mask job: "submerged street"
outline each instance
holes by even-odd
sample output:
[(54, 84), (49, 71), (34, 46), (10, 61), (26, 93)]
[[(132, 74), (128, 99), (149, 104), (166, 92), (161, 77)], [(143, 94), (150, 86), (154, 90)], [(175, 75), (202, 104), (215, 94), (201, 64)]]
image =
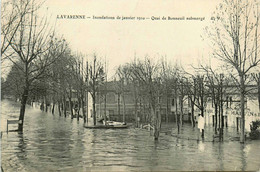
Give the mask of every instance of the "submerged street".
[(23, 1), (3, 0), (1, 7), (1, 113), (0, 117), (1, 171), (27, 171), (178, 171), (260, 171), (260, 43), (260, 1), (253, 0), (245, 1), (222, 0), (208, 1), (199, 0), (191, 1), (113, 1), (101, 2), (91, 1), (21, 0)]
[[(19, 109), (19, 104), (14, 102), (3, 100), (1, 103), (1, 158), (3, 170), (6, 171), (65, 171), (109, 170), (139, 171), (196, 170), (250, 170), (254, 171), (260, 169), (260, 141), (248, 141), (244, 144), (240, 144), (239, 141), (226, 138), (223, 143), (217, 142), (212, 142), (210, 136), (211, 128), (206, 126), (205, 131), (205, 141), (197, 141), (196, 138), (198, 133), (190, 127), (190, 124), (184, 124), (183, 130), (178, 134), (174, 123), (167, 124), (163, 124), (159, 139), (157, 143), (147, 130), (132, 128), (119, 130), (107, 129), (87, 129), (83, 127), (83, 120), (78, 121), (75, 119), (66, 118), (42, 112), (38, 109), (27, 106), (24, 127), (24, 133), (20, 134), (16, 132), (6, 132), (6, 119), (18, 119)], [(229, 136), (235, 137), (237, 134), (234, 129), (230, 127), (227, 131)], [(10, 125), (8, 130), (17, 129), (17, 125)]]

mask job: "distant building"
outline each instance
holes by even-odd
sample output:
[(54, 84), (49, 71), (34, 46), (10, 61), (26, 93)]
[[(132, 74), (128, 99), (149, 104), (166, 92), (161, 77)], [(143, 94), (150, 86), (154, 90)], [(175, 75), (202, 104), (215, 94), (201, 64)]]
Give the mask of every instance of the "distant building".
[[(112, 81), (107, 83), (106, 89), (102, 88), (100, 90), (97, 95), (97, 100), (96, 104), (97, 116), (102, 118), (105, 112), (105, 92), (106, 94), (106, 113), (107, 117), (111, 120), (119, 121), (123, 121), (123, 114), (125, 110), (125, 121), (130, 122), (134, 121), (135, 119), (135, 108), (137, 108), (137, 115), (140, 119), (142, 121), (146, 121), (144, 120), (148, 118), (148, 113), (150, 113), (148, 110), (148, 101), (146, 102), (141, 102), (139, 101), (136, 106), (135, 103), (135, 98), (133, 93), (129, 90), (124, 90), (124, 92), (120, 91), (117, 84), (120, 84), (116, 81)], [(173, 96), (169, 96), (168, 99), (168, 115), (169, 121), (174, 121), (175, 119), (175, 115), (176, 111), (175, 102), (176, 101), (179, 103), (179, 99), (175, 100)], [(167, 101), (166, 95), (165, 97), (161, 97), (161, 109), (160, 107), (162, 121), (166, 121)], [(189, 120), (188, 111), (189, 110), (188, 101), (184, 101), (184, 114), (183, 118), (184, 122)], [(177, 111), (181, 111), (178, 108)], [(125, 100), (125, 105), (124, 107), (124, 102)], [(123, 100), (124, 97), (124, 101)]]
[[(118, 121), (123, 121), (123, 114), (125, 110), (125, 119), (128, 123), (135, 120), (135, 107), (136, 105), (137, 111), (137, 115), (141, 121), (145, 121), (148, 116), (147, 114), (151, 112), (148, 111), (148, 104), (144, 102), (139, 102), (135, 105), (135, 99), (134, 95), (129, 89), (122, 91), (119, 87), (117, 81), (107, 82), (106, 88), (102, 87), (97, 94), (96, 111), (98, 117), (103, 117), (105, 113), (105, 92), (106, 94), (106, 114), (108, 119)], [(240, 105), (239, 93), (236, 88), (232, 87), (227, 88), (223, 96), (224, 105), (223, 108), (224, 116), (229, 116), (231, 118), (225, 117), (225, 120), (231, 125), (230, 119), (232, 118), (232, 115), (238, 117), (240, 116), (240, 112), (239, 103)], [(260, 116), (259, 110), (258, 97), (258, 93), (256, 89), (252, 89), (252, 91), (246, 96), (245, 105), (245, 111), (246, 115)], [(178, 114), (180, 113), (180, 103), (179, 99), (175, 100), (174, 95), (168, 95), (168, 105), (169, 115), (168, 117), (169, 121), (175, 121), (175, 117), (176, 109)], [(207, 103), (205, 111), (206, 121), (207, 124), (212, 124), (214, 115), (214, 106), (210, 97), (209, 96)], [(190, 121), (191, 115), (191, 104), (186, 97), (183, 104), (183, 121)], [(165, 96), (161, 98), (161, 113), (162, 121), (166, 121), (167, 100)], [(195, 110), (194, 114), (196, 118), (201, 111), (195, 106)], [(178, 108), (175, 107), (176, 103), (175, 101), (177, 101)], [(123, 96), (125, 101), (125, 105), (124, 107)]]

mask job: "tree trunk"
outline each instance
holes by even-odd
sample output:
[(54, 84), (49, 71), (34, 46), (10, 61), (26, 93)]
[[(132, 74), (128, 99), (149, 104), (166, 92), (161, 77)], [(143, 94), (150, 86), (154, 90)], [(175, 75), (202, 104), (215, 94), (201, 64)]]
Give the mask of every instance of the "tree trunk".
[(125, 122), (126, 109), (125, 107), (126, 105), (125, 104), (125, 100), (124, 91), (122, 95), (123, 103), (123, 122)]
[(18, 127), (18, 131), (22, 132), (23, 130), (24, 119), (25, 113), (26, 104), (28, 97), (29, 90), (29, 86), (26, 86), (24, 89), (24, 91), (22, 95), (21, 105), (20, 110), (19, 122)]
[[(145, 122), (146, 124), (147, 120), (146, 113), (146, 109), (145, 105), (146, 107), (145, 101), (143, 96), (143, 100), (144, 101), (140, 101), (140, 107), (144, 108), (143, 109), (143, 111), (141, 115), (142, 115), (141, 118), (142, 123)], [(143, 102), (143, 105), (142, 103)], [(149, 120), (149, 117), (148, 118)]]
[(219, 103), (218, 108), (218, 112), (219, 118), (218, 122), (219, 136), (220, 141), (222, 137), (221, 134), (222, 134), (221, 127), (221, 105), (220, 104), (222, 103)]
[(84, 123), (86, 123), (86, 115), (85, 108), (85, 104), (84, 97), (85, 99), (84, 92), (82, 92), (81, 99), (82, 104), (81, 102), (82, 108), (82, 110)]
[(72, 120), (74, 115), (73, 112), (73, 107), (71, 98), (72, 96), (72, 91), (70, 87), (69, 96), (69, 106), (71, 114), (71, 118)]
[(76, 111), (75, 114), (76, 112), (75, 116), (77, 113), (77, 121), (79, 121), (79, 118), (81, 106), (82, 105), (81, 100), (80, 91), (81, 90), (77, 89), (77, 109), (74, 111)]
[(153, 107), (151, 107), (151, 114), (153, 115), (154, 121), (154, 140), (158, 140), (160, 131), (160, 126), (159, 115), (160, 117), (159, 112), (157, 113), (156, 113)]
[(100, 96), (98, 96), (99, 104), (98, 109), (99, 107), (98, 112), (99, 112), (98, 115), (100, 119), (102, 115), (101, 114), (101, 104), (102, 106), (101, 97), (101, 91), (98, 95)]
[(224, 130), (223, 132), (224, 128), (224, 122), (223, 109), (223, 101), (222, 94), (223, 94), (221, 89), (221, 103), (220, 107), (221, 119), (221, 139), (223, 142), (223, 138)]
[(220, 103), (218, 106), (218, 115), (219, 115), (218, 119), (219, 117), (218, 122), (218, 127), (220, 131), (221, 125), (221, 114)]
[(78, 103), (77, 116), (77, 121), (79, 121), (79, 116), (81, 104), (80, 98), (78, 98)]
[(240, 142), (243, 143), (245, 142), (245, 84), (244, 77), (241, 73), (240, 78), (240, 85), (241, 83), (240, 93), (241, 101), (240, 99), (241, 109), (241, 129)]
[(72, 102), (70, 96), (69, 98), (69, 106), (71, 115), (71, 119), (73, 119), (74, 114), (73, 113), (73, 107)]
[(53, 101), (52, 113), (53, 114), (54, 114), (55, 104)]
[(202, 117), (206, 118), (204, 116), (204, 106), (205, 108), (204, 101), (204, 91), (203, 78), (200, 84), (201, 92), (201, 113)]
[(169, 98), (167, 93), (166, 98), (166, 123), (169, 123)]
[(66, 97), (64, 96), (63, 103), (63, 107), (64, 113), (65, 119), (67, 115), (67, 110), (66, 101)]
[(88, 91), (86, 91), (86, 121), (88, 124), (88, 115), (89, 117), (88, 111), (89, 113), (88, 105), (89, 101), (88, 103)]
[(105, 93), (104, 97), (105, 95), (104, 100), (104, 122), (106, 126), (107, 117), (106, 119), (106, 109), (107, 97), (107, 93), (105, 91)]
[(178, 113), (178, 107), (177, 94), (177, 90), (175, 90), (175, 107), (176, 105), (175, 110), (176, 114), (175, 112), (176, 125), (178, 128), (179, 130), (179, 126)]
[(120, 94), (118, 92), (118, 102), (117, 100), (118, 106), (118, 117), (119, 119), (121, 115), (120, 114)]
[(40, 109), (40, 110), (44, 112), (44, 102), (41, 102)]
[(136, 95), (135, 96), (135, 117), (136, 127), (138, 127), (138, 118), (137, 109), (138, 104), (137, 100), (138, 102)]
[(96, 113), (95, 100), (96, 102), (95, 92), (93, 92), (93, 104), (92, 102), (93, 108), (93, 123), (95, 127), (96, 124)]
[(218, 113), (218, 104), (216, 103), (214, 104), (215, 108), (215, 134), (217, 134), (217, 129), (218, 121), (217, 123), (218, 117), (217, 119)]
[(194, 103), (195, 102), (191, 101), (191, 114), (192, 126), (195, 127), (195, 123), (194, 114)]
[(59, 116), (61, 116), (61, 111), (60, 102), (59, 100), (58, 105)]
[(63, 100), (62, 98), (60, 102), (61, 107), (61, 111), (65, 110), (64, 109)]
[[(143, 108), (142, 103), (142, 97), (140, 97), (139, 101), (140, 99), (139, 104), (139, 117), (138, 115), (139, 119), (139, 124), (143, 122), (143, 120), (142, 122), (143, 114), (141, 110), (142, 106)], [(144, 106), (145, 106), (145, 105), (144, 104)], [(153, 117), (153, 116), (152, 115), (152, 117)]]
[(180, 127), (184, 126), (183, 125), (183, 120), (182, 122), (183, 116), (183, 99), (181, 96), (180, 102), (181, 100), (180, 104), (181, 102), (180, 109)]
[(45, 96), (45, 111), (47, 114), (48, 110), (48, 105), (46, 104), (48, 104)]
[(221, 102), (219, 105), (219, 138), (221, 142), (223, 136), (221, 135), (223, 134), (222, 121), (221, 108)]

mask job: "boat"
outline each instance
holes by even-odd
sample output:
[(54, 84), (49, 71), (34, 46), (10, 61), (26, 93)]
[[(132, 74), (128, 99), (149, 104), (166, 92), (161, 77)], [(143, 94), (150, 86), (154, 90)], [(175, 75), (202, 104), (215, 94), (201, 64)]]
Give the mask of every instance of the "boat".
[(103, 125), (115, 126), (119, 126), (126, 125), (126, 123), (124, 122), (108, 121), (107, 120), (105, 124), (105, 122), (103, 119)]
[(94, 129), (125, 129), (129, 127), (129, 125), (114, 125), (116, 126), (110, 125), (97, 125), (93, 126), (84, 126), (85, 128)]
[(104, 121), (103, 120), (103, 125), (87, 126), (83, 126), (86, 128), (90, 128), (95, 129), (93, 128), (100, 129), (124, 129), (129, 127), (129, 125), (128, 125), (124, 122), (108, 121), (106, 121), (106, 125)]

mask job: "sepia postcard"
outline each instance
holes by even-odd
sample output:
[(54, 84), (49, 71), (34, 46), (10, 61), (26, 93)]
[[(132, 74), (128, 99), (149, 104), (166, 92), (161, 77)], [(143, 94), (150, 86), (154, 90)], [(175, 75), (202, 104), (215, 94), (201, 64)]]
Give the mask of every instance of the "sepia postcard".
[(1, 109), (0, 113), (1, 129), (1, 171), (176, 171), (260, 171), (260, 166), (260, 42), (260, 3), (255, 0), (181, 0), (97, 0), (1, 0)]

